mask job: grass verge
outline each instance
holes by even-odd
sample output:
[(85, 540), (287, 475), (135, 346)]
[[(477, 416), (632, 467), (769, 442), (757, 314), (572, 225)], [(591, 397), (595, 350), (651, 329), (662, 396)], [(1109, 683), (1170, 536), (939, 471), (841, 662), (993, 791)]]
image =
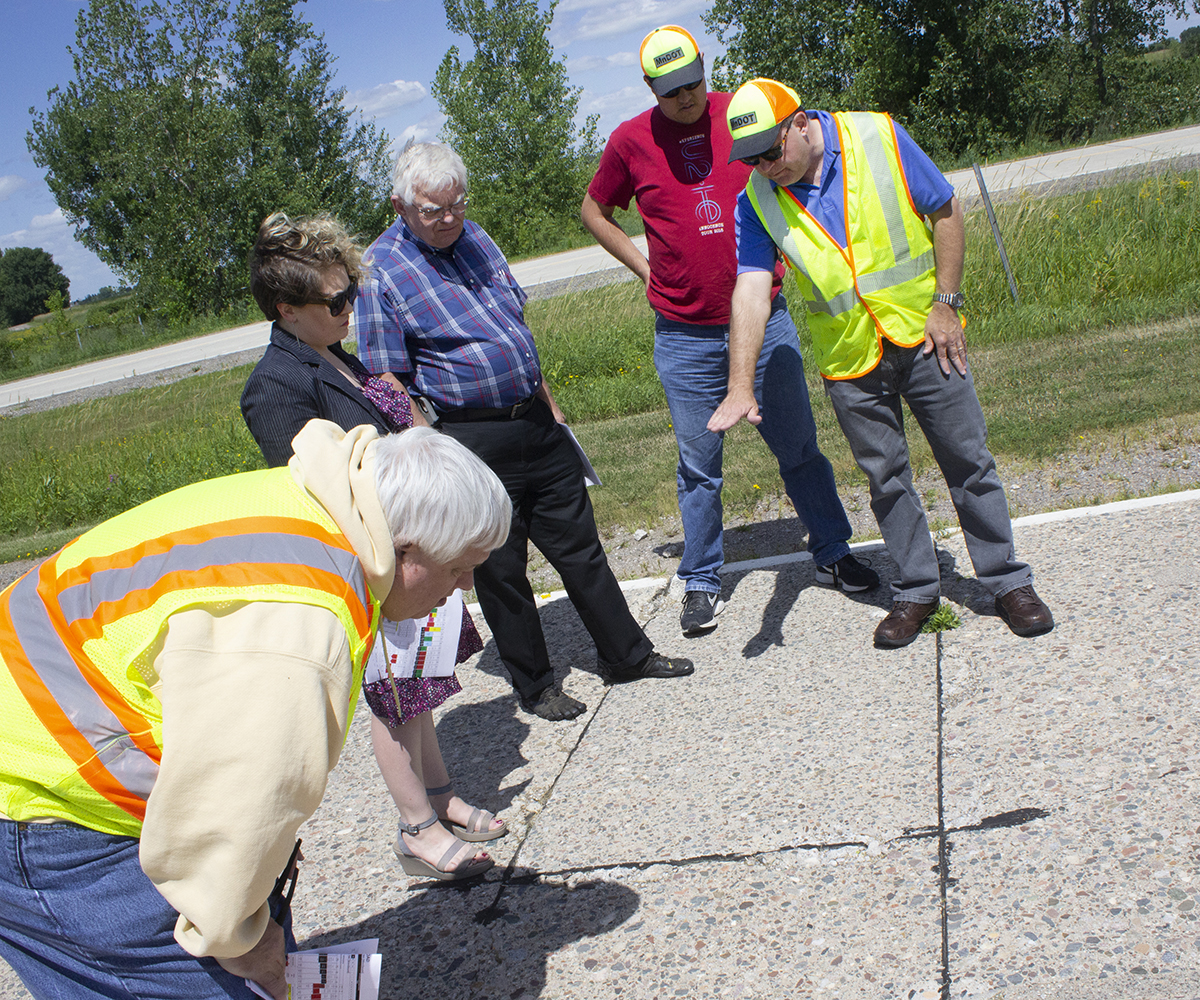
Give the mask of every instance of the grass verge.
[[(969, 268), (965, 288), (974, 313), (968, 327), (972, 367), (998, 458), (1033, 462), (1076, 450), (1090, 435), (1122, 433), (1157, 419), (1200, 412), (1200, 320), (1200, 278), (1193, 265), (1200, 252), (1200, 171), (1034, 203), (1001, 205), (1001, 222), (1024, 297), (1020, 309), (1011, 305), (997, 261), (989, 260), (987, 223), (977, 212), (969, 218)], [(237, 402), (248, 367), (37, 414), (0, 418), (0, 445), (7, 460), (0, 470), (0, 537), (15, 541), (89, 525), (168, 490), (199, 479), (261, 467), (261, 458), (242, 422)], [(528, 313), (549, 382), (606, 484), (592, 495), (601, 527), (645, 525), (675, 511), (675, 440), (653, 363), (653, 321), (637, 282), (530, 303)], [(755, 431), (743, 423), (726, 438), (724, 503), (731, 516), (751, 514), (782, 491), (773, 459)], [(863, 484), (813, 371), (808, 373), (820, 440), (842, 487), (858, 492)], [(931, 468), (929, 450), (918, 433), (910, 439), (915, 473)], [(807, 329), (801, 325), (801, 348), (812, 357)]]

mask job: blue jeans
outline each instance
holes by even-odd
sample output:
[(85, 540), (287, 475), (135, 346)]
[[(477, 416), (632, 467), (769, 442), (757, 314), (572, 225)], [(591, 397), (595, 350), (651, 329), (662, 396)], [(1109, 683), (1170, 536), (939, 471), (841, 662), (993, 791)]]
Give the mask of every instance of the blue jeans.
[(845, 381), (826, 380), (825, 388), (856, 460), (869, 482), (872, 508), (891, 558), (897, 563), (902, 578), (891, 586), (894, 600), (928, 604), (940, 598), (940, 579), (936, 551), (922, 504), (913, 484), (900, 400), (904, 400), (923, 431), (948, 487), (978, 580), (996, 597), (1032, 582), (1030, 566), (1016, 559), (1007, 501), (992, 455), (986, 446), (987, 428), (969, 369), (966, 378), (953, 371), (948, 377), (940, 369), (935, 354), (923, 355), (924, 344), (902, 349), (885, 340), (881, 363), (868, 374)]
[[(665, 391), (679, 450), (677, 477), (679, 506), (684, 530), (684, 553), (677, 572), (688, 590), (720, 593), (719, 571), (724, 562), (721, 490), (722, 486), (723, 435), (707, 431), (707, 423), (728, 391), (728, 325), (688, 325), (657, 316), (654, 361)], [(786, 491), (809, 534), (808, 547), (816, 564), (828, 565), (848, 554), (851, 528), (837, 493), (831, 466), (819, 449), (796, 331), (782, 294), (775, 298), (756, 372), (755, 393), (763, 420), (757, 428), (777, 460)]]
[[(223, 970), (213, 958), (195, 958), (175, 943), (173, 932), (178, 915), (140, 869), (137, 838), (108, 835), (69, 823), (29, 824), (0, 820), (0, 954), (14, 969), (37, 1000), (96, 997), (118, 1000), (238, 998), (248, 1000), (254, 996), (241, 979)], [(289, 950), (296, 949), (289, 922), (286, 932)]]

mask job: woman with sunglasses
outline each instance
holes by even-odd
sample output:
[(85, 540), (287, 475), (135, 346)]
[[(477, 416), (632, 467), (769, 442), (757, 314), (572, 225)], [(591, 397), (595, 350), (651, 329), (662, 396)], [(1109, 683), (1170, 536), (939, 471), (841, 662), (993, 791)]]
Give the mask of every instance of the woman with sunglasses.
[[(409, 399), (387, 382), (369, 374), (357, 358), (342, 349), (361, 275), (361, 250), (338, 221), (327, 216), (295, 220), (277, 212), (263, 221), (251, 257), (251, 291), (264, 314), (273, 321), (270, 344), (248, 379), (241, 398), (243, 417), (270, 466), (286, 465), (292, 455), (292, 439), (309, 420), (320, 417), (347, 429), (367, 423), (386, 433), (402, 431), (413, 424)], [(493, 840), (506, 834), (507, 826), (489, 812), (471, 807), (454, 793), (440, 754), (431, 710), (462, 689), (455, 677), (403, 678), (386, 675), (379, 641), (368, 664), (363, 691), (373, 713), (372, 739), (377, 761), (402, 818), (394, 847), (406, 874), (453, 881), (481, 874), (495, 864), (485, 852), (474, 853), (467, 843)], [(482, 650), (482, 643), (469, 614), (464, 607), (457, 663)]]

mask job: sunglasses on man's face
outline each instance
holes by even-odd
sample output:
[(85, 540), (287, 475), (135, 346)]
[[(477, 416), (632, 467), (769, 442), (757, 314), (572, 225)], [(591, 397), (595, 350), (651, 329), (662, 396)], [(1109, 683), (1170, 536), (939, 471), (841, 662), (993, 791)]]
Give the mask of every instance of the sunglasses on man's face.
[(347, 304), (353, 300), (358, 290), (358, 282), (356, 278), (352, 278), (349, 285), (345, 289), (331, 297), (316, 296), (308, 300), (308, 304), (323, 304), (328, 307), (331, 316), (336, 317), (343, 312)]
[(703, 81), (702, 79), (690, 84), (674, 88), (660, 96), (669, 99), (677, 98), (682, 90), (690, 92), (694, 91)]
[(754, 156), (740, 158), (743, 163), (752, 167), (756, 166), (760, 161), (773, 162), (779, 159), (783, 154), (787, 125), (780, 132), (779, 141), (774, 145), (762, 153)]

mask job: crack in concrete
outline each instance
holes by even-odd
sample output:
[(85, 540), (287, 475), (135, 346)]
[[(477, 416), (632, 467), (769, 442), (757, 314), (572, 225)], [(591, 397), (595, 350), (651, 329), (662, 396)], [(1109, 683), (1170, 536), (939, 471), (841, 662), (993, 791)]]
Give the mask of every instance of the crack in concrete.
[(936, 670), (936, 777), (937, 799), (938, 860), (937, 866), (940, 902), (941, 944), (941, 978), (939, 991), (941, 1000), (950, 1000), (951, 983), (947, 888), (956, 881), (949, 878), (951, 847), (945, 825), (943, 768), (944, 756), (943, 731), (944, 715), (942, 666), (944, 650), (941, 631), (935, 634)]
[(592, 724), (599, 716), (612, 688), (606, 688), (595, 710), (580, 731), (574, 745), (568, 751), (559, 770), (543, 795), (538, 801), (540, 807), (536, 816), (531, 819), (525, 834), (520, 840), (502, 875), (496, 894), (490, 904), (477, 912), (473, 918), (475, 922), (486, 926), (508, 911), (499, 905), (501, 900), (509, 885), (514, 883), (514, 872), (522, 850), (533, 830), (537, 817), (550, 799), (557, 785), (583, 741)]

